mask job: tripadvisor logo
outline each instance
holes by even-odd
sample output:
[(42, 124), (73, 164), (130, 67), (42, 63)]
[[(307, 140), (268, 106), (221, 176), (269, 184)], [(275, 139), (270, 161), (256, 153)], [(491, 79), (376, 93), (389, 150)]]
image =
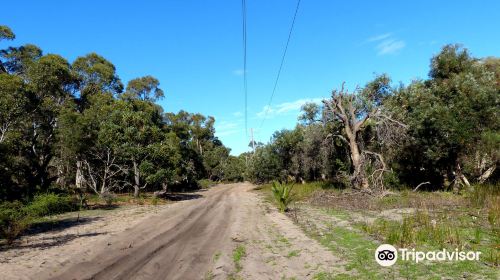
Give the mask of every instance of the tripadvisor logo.
[(412, 249), (401, 248), (398, 250), (393, 246), (389, 244), (381, 244), (375, 251), (375, 261), (382, 266), (388, 267), (394, 265), (398, 258), (398, 252), (402, 261), (411, 261), (417, 263), (425, 260), (430, 261), (479, 261), (479, 259), (481, 252), (477, 251), (469, 251), (467, 252), (456, 249), (453, 251), (449, 251), (445, 249), (438, 251), (431, 251), (425, 252)]
[(384, 266), (391, 266), (395, 264), (397, 260), (397, 251), (395, 247), (391, 245), (387, 244), (382, 244), (376, 249), (375, 254), (375, 259), (379, 265)]

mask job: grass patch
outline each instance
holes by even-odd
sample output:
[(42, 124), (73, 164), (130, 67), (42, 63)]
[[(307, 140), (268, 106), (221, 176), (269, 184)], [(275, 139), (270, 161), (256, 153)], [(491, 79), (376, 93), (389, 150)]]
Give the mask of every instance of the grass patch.
[(293, 250), (289, 252), (286, 257), (288, 258), (297, 257), (300, 255), (300, 250)]
[[(348, 274), (331, 274), (324, 272), (315, 275), (313, 279), (391, 279), (395, 278), (416, 279), (450, 279), (465, 278), (498, 279), (498, 269), (494, 263), (483, 264), (488, 261), (486, 255), (492, 254), (490, 246), (495, 239), (490, 229), (478, 226), (472, 226), (478, 221), (471, 218), (460, 220), (446, 212), (441, 212), (437, 217), (421, 211), (414, 214), (409, 215), (401, 221), (390, 221), (379, 219), (366, 228), (366, 224), (355, 224), (353, 229), (331, 224), (325, 224), (327, 230), (320, 230), (316, 227), (305, 224), (301, 225), (305, 232), (347, 263), (344, 266)], [(400, 247), (411, 248), (422, 251), (441, 250), (443, 245), (447, 248), (454, 250), (458, 247), (466, 251), (482, 251), (481, 262), (471, 261), (447, 262), (425, 262), (416, 264), (412, 262), (399, 260), (395, 265), (389, 268), (383, 268), (376, 263), (373, 255), (376, 248), (383, 243), (395, 244)], [(329, 215), (348, 221), (349, 217), (349, 211), (326, 211)], [(448, 220), (456, 221), (461, 228), (457, 232), (452, 224), (446, 224), (440, 227), (432, 221), (437, 218), (444, 223)]]
[(241, 263), (242, 258), (246, 255), (246, 250), (244, 246), (243, 245), (239, 245), (238, 248), (237, 246), (233, 252), (233, 255), (232, 255), (235, 266), (237, 272), (241, 271), (242, 268)]
[(213, 260), (215, 262), (216, 262), (220, 259), (221, 253), (222, 252), (218, 252), (214, 255)]
[(337, 274), (329, 273), (325, 272), (321, 272), (313, 276), (313, 279), (316, 280), (349, 280), (353, 279), (351, 275), (343, 273)]

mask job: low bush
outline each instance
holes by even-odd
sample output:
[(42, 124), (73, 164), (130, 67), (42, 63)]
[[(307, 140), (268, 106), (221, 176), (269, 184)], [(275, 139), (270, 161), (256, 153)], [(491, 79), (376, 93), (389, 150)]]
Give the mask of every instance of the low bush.
[(52, 193), (36, 195), (34, 199), (28, 206), (25, 207), (25, 211), (27, 215), (34, 217), (38, 217), (58, 214), (66, 212), (73, 211), (78, 209), (77, 202), (73, 198)]
[(216, 185), (216, 182), (213, 181), (209, 179), (200, 179), (202, 180), (198, 180), (197, 182), (200, 188), (205, 189), (206, 189), (215, 185)]
[(104, 201), (107, 206), (110, 206), (117, 201), (117, 196), (114, 194), (110, 192), (105, 192), (100, 195), (100, 198)]
[(31, 218), (25, 214), (22, 203), (18, 201), (13, 202), (4, 202), (0, 204), (0, 238), (6, 239), (8, 244), (10, 244), (25, 230), (29, 227)]
[(26, 205), (18, 201), (0, 203), (0, 237), (6, 240), (9, 245), (26, 230), (29, 228), (34, 219), (44, 216), (58, 214), (79, 209), (77, 201), (69, 197), (51, 193), (36, 195), (34, 199), (30, 204)]

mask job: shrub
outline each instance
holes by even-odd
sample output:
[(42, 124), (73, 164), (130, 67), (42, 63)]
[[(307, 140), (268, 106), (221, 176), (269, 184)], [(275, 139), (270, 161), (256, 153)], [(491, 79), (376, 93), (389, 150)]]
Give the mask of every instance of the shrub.
[(23, 209), (23, 204), (18, 201), (13, 202), (5, 202), (0, 204), (0, 238), (3, 238), (7, 240), (8, 244), (11, 244), (23, 231), (27, 229), (30, 223), (30, 216), (26, 215)]
[(58, 214), (75, 210), (77, 209), (77, 202), (70, 197), (58, 195), (58, 194), (49, 193), (35, 196), (34, 200), (27, 206), (25, 207), (25, 211), (27, 215), (34, 217), (38, 217)]
[(200, 188), (205, 189), (213, 186), (217, 184), (216, 183), (209, 179), (200, 179), (202, 180), (198, 180), (198, 182), (197, 182)]
[(288, 206), (294, 199), (292, 193), (293, 185), (289, 185), (283, 184), (277, 182), (273, 182), (272, 188), (271, 188), (275, 202), (276, 202), (280, 211), (280, 212), (284, 212), (288, 210)]
[(107, 206), (111, 206), (113, 203), (117, 201), (117, 196), (110, 192), (105, 192), (100, 195), (100, 198), (105, 202)]

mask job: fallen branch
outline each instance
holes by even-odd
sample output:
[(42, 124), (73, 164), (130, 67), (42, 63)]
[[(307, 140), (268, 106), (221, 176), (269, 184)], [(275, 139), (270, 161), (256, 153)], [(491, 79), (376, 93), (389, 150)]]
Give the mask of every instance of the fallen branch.
[(430, 184), (430, 182), (426, 181), (428, 182), (423, 182), (418, 185), (417, 186), (414, 190), (413, 188), (413, 192), (415, 192), (423, 185)]

